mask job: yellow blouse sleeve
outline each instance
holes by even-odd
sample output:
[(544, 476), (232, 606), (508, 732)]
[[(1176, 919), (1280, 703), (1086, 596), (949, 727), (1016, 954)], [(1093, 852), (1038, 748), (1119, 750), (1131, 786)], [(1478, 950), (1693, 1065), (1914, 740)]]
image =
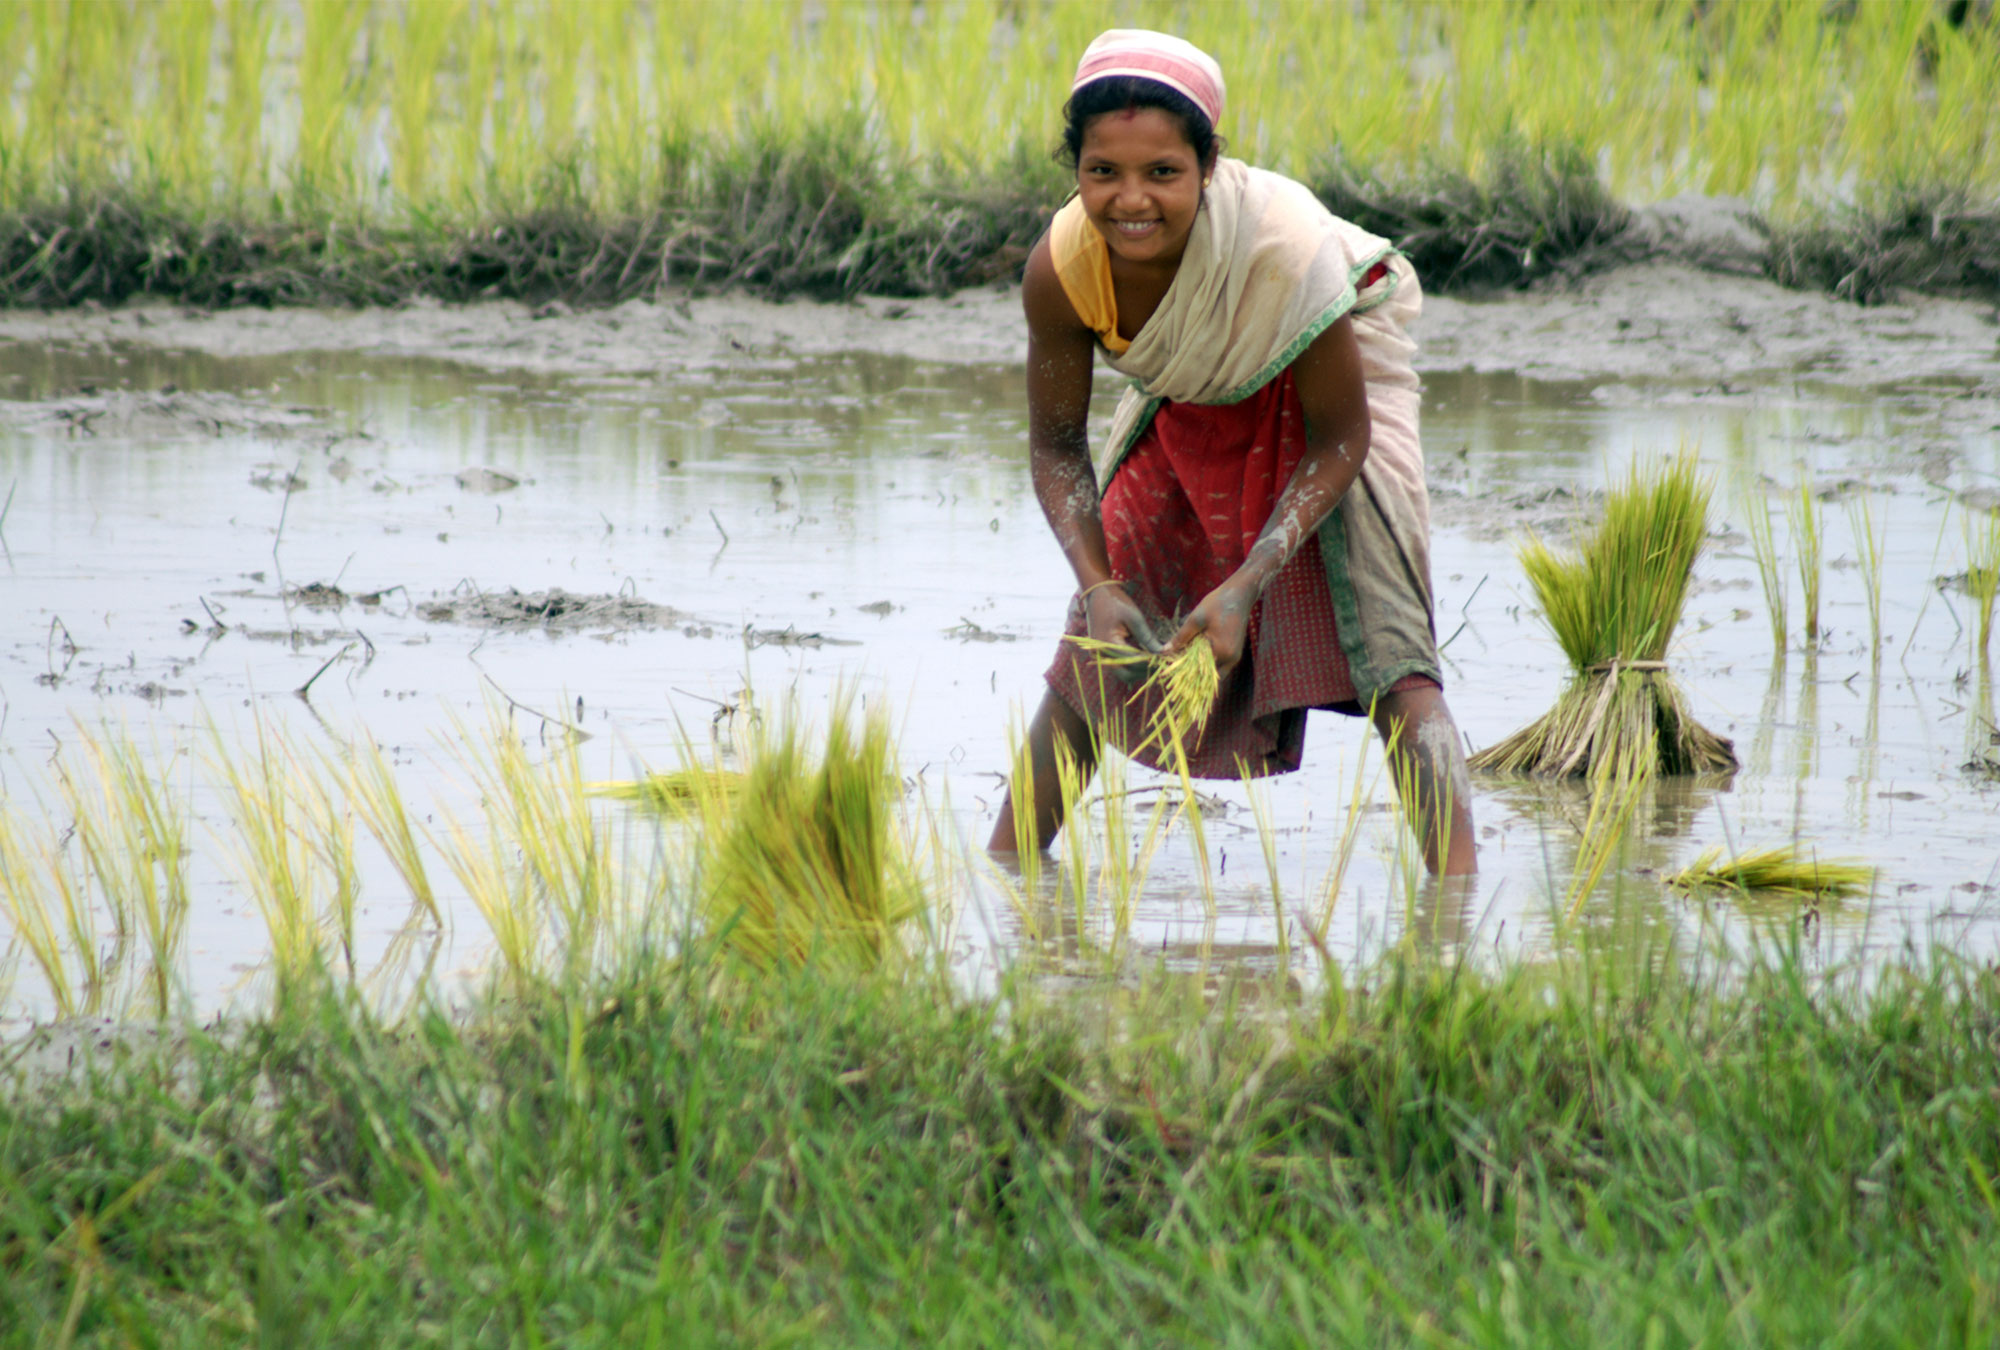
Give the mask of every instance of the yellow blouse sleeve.
[(1051, 258), (1060, 283), (1082, 322), (1096, 333), (1107, 350), (1115, 355), (1124, 353), (1131, 344), (1117, 332), (1117, 311), (1110, 270), (1108, 248), (1101, 234), (1090, 224), (1079, 199), (1071, 199), (1053, 218), (1050, 234)]

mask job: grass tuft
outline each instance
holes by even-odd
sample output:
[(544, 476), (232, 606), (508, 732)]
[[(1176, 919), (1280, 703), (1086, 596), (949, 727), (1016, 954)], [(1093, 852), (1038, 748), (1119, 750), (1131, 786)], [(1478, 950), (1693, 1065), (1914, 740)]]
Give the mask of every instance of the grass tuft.
[(1888, 205), (1871, 210), (1827, 210), (1797, 222), (1767, 221), (1762, 224), (1768, 240), (1764, 269), (1776, 282), (1795, 289), (1819, 290), (1866, 305), (1888, 303), (1902, 290), (1983, 297), (2000, 296), (2000, 203), (1955, 188), (1936, 186), (1899, 193)]
[(1631, 235), (1632, 212), (1614, 200), (1587, 156), (1572, 147), (1537, 151), (1511, 144), (1496, 154), (1483, 178), (1431, 164), (1410, 171), (1378, 166), (1365, 170), (1337, 159), (1313, 179), (1317, 194), (1332, 212), (1394, 242), (1409, 258), (1429, 289), (1473, 291), (1521, 286), (1550, 275), (1576, 276), (1597, 267), (1633, 260), (1641, 254)]
[(106, 1342), (135, 1327), (164, 1345), (225, 1341), (762, 1344), (791, 1339), (826, 1345), (1254, 1344), (1983, 1344), (1993, 1326), (2000, 1135), (2000, 981), (1947, 955), (1855, 985), (1792, 959), (1711, 980), (1655, 950), (1622, 959), (1609, 952), (1503, 971), (1406, 955), (1306, 993), (1253, 981), (1205, 998), (1196, 978), (1052, 999), (1016, 980), (999, 1004), (966, 1000), (929, 975), (844, 982), (801, 970), (758, 981), (715, 979), (705, 962), (652, 963), (522, 1000), (383, 1022), (328, 993), (148, 1052), (0, 1090), (0, 1234), (7, 1322)]

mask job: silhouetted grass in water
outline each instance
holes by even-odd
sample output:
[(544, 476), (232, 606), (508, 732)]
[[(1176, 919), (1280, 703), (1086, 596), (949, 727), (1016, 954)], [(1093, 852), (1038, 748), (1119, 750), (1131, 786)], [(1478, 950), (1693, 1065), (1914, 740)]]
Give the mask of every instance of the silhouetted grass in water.
[(194, 1031), (177, 1057), (0, 1096), (0, 1328), (70, 1330), (79, 1344), (144, 1330), (153, 1343), (323, 1342), (762, 1344), (798, 1335), (811, 1345), (1181, 1344), (1981, 1344), (1992, 1338), (2000, 1291), (2000, 981), (1969, 965), (1890, 973), (1865, 997), (1818, 987), (1789, 959), (1726, 988), (1610, 958), (1496, 976), (1404, 958), (1374, 970), (1364, 986), (1258, 1007), (1247, 989), (1212, 1006), (1179, 984), (1054, 1007), (1018, 989), (1003, 1019), (919, 971), (894, 980), (840, 978), (815, 968), (738, 982), (695, 955), (675, 964), (634, 955), (623, 973), (473, 1015), (382, 1024), (328, 992), (218, 1037)]

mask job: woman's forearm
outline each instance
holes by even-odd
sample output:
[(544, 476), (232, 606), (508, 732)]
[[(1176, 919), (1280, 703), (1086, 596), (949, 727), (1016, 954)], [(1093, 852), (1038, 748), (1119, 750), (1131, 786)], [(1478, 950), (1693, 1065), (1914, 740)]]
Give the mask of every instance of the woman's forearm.
[(1089, 458), (1087, 442), (1069, 445), (1031, 437), (1031, 477), (1039, 503), (1057, 541), (1076, 576), (1080, 589), (1111, 578), (1094, 471)]
[(1234, 576), (1258, 595), (1336, 508), (1359, 473), (1369, 448), (1365, 426), (1358, 435), (1312, 442), (1281, 493), (1262, 532)]

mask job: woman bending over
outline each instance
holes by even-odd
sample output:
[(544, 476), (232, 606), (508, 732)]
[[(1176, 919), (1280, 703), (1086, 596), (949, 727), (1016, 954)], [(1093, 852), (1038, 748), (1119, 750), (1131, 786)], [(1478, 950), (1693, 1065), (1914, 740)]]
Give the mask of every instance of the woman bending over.
[[(1077, 581), (1067, 632), (1152, 650), (1177, 650), (1200, 635), (1211, 642), (1223, 685), (1208, 723), (1187, 749), (1189, 771), (1202, 778), (1281, 773), (1299, 768), (1309, 708), (1372, 715), (1433, 873), (1475, 870), (1469, 788), (1459, 734), (1444, 701), (1432, 617), (1427, 508), (1409, 325), (1421, 308), (1420, 288), (1410, 264), (1386, 242), (1330, 214), (1302, 184), (1219, 155), (1224, 83), (1215, 61), (1182, 39), (1138, 30), (1110, 30), (1085, 50), (1066, 112), (1064, 158), (1076, 168), (1077, 190), (1032, 252), (1025, 275), (1032, 482)], [(1015, 789), (1034, 806), (1033, 839), (1044, 848), (1062, 824), (1055, 749), (1059, 739), (1088, 773), (1101, 737), (1126, 748), (1141, 745), (1153, 702), (1066, 641), (1047, 674), (1048, 691), (1029, 728), (1032, 783)], [(1086, 428), (1095, 359), (1132, 380), (1094, 467)], [(989, 847), (1011, 852), (1017, 839), (1010, 798)]]

